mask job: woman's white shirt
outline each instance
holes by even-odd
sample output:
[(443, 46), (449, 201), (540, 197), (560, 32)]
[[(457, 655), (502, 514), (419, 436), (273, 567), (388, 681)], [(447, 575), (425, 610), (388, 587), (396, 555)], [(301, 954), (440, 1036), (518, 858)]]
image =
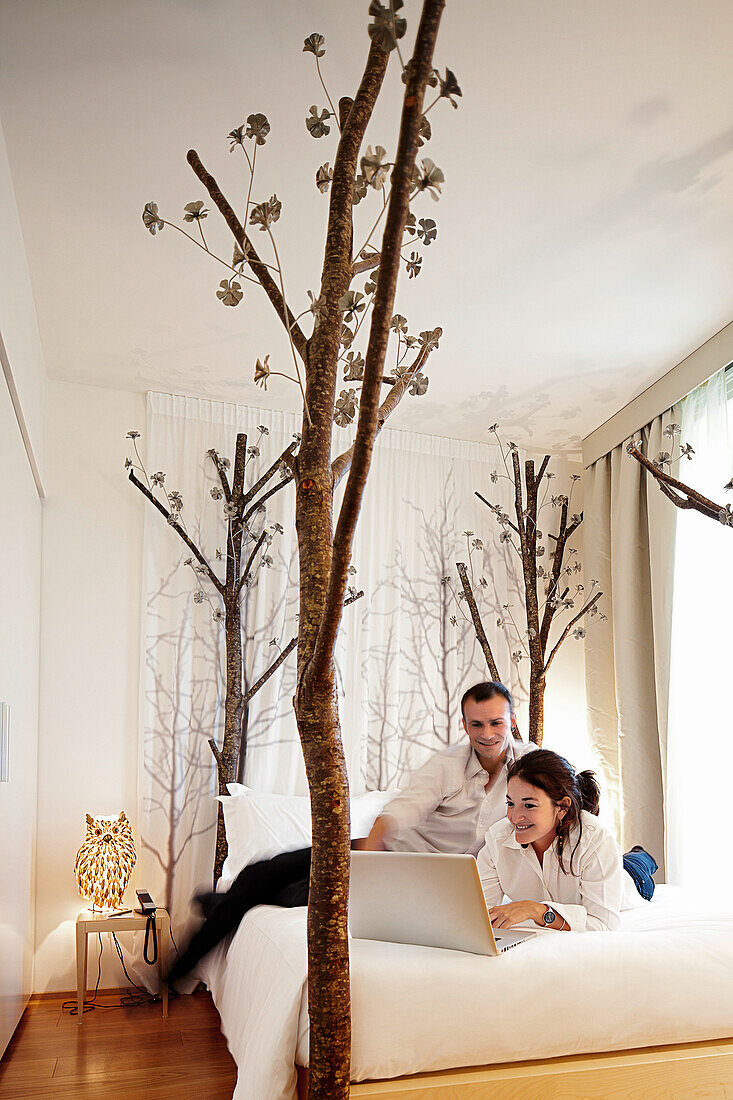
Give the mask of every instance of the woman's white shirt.
[(542, 865), (531, 845), (524, 848), (516, 841), (513, 827), (506, 818), (493, 825), (486, 834), (485, 844), (476, 859), (487, 906), (499, 905), (505, 895), (513, 901), (531, 900), (549, 905), (566, 920), (572, 931), (618, 929), (622, 889), (622, 863), (620, 850), (614, 838), (592, 814), (582, 811), (582, 831), (570, 873), (569, 862), (580, 832), (577, 825), (570, 832), (563, 849), (564, 872), (559, 865), (556, 840), (544, 854)]

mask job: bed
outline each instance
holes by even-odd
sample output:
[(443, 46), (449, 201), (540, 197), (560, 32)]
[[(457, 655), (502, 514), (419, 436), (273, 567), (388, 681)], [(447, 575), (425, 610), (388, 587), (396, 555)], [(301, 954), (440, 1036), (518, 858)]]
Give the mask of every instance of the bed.
[[(616, 933), (562, 934), (548, 930), (503, 956), (490, 958), (415, 946), (351, 940), (352, 998), (352, 1095), (356, 1097), (441, 1097), (544, 1098), (733, 1096), (733, 906), (701, 901), (676, 888), (661, 886), (650, 904), (622, 913), (622, 928)], [(306, 910), (261, 906), (247, 915), (235, 934), (202, 962), (198, 972), (212, 992), (239, 1075), (234, 1100), (294, 1100), (303, 1089), (308, 1061)]]

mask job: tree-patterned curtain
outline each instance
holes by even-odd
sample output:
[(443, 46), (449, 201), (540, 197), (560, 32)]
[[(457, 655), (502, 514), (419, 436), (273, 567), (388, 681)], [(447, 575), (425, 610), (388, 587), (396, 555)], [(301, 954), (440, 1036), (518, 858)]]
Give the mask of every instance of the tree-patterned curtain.
[[(513, 491), (508, 479), (489, 477), (501, 463), (499, 447), (387, 429), (379, 437), (354, 545), (352, 584), (365, 595), (346, 609), (336, 652), (341, 720), (352, 793), (395, 787), (406, 770), (420, 764), (435, 750), (461, 738), (459, 699), (465, 687), (489, 675), (462, 602), (457, 601), (456, 561), (468, 563), (497, 665), (521, 700), (524, 664), (511, 657), (522, 645), (496, 624), (509, 607), (521, 622), (518, 564), (491, 511), (474, 496), (477, 489), (509, 512)], [(216, 773), (208, 740), (222, 738), (224, 689), (224, 640), (214, 591), (198, 596), (187, 548), (152, 505), (146, 504), (144, 544), (143, 670), (141, 680), (141, 741), (138, 822), (141, 837), (138, 878), (171, 908), (176, 924), (185, 920), (192, 890), (211, 880), (215, 826)], [(233, 460), (236, 432), (244, 432), (259, 454), (249, 456), (248, 485), (281, 453), (300, 428), (296, 415), (151, 392), (148, 396), (146, 433), (140, 443), (149, 475), (163, 471), (167, 490), (181, 493), (186, 527), (213, 564), (226, 532), (216, 472), (206, 452), (212, 448)], [(297, 631), (297, 598), (292, 486), (269, 501), (266, 523), (275, 533), (264, 564), (242, 598), (246, 680), (251, 684)], [(295, 652), (253, 699), (249, 712), (245, 782), (257, 790), (305, 795), (307, 789), (292, 705)], [(333, 444), (341, 451), (349, 441), (346, 430)]]

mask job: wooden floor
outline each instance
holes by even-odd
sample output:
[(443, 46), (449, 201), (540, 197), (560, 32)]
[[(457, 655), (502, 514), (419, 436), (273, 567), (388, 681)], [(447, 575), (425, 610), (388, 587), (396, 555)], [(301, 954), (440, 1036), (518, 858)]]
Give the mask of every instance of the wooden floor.
[[(236, 1081), (236, 1068), (219, 1028), (219, 1017), (207, 991), (170, 1000), (168, 1019), (162, 1019), (160, 1004), (85, 1013), (83, 1025), (61, 1008), (63, 997), (30, 1003), (0, 1063), (0, 1097), (4, 1100), (122, 1100), (231, 1100)], [(116, 998), (101, 994), (99, 999), (112, 1003)]]

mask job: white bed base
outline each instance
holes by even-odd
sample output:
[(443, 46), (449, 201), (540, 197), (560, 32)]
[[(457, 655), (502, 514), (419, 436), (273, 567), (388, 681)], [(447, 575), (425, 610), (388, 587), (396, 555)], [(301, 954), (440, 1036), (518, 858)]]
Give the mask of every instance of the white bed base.
[[(688, 1097), (733, 1100), (733, 1037), (694, 1043), (640, 1048), (636, 1050), (586, 1054), (542, 1060), (518, 1062), (418, 1074), (387, 1080), (352, 1083), (350, 1096), (356, 1100), (484, 1100), (535, 1100), (640, 1100), (681, 1100)], [(297, 1066), (299, 1100), (307, 1099), (307, 1070)]]

